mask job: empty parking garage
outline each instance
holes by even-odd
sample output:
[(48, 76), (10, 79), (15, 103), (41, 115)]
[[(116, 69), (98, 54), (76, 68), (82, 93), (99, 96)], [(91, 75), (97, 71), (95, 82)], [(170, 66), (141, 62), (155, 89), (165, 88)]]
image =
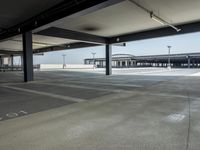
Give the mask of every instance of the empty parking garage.
[[(0, 77), (0, 149), (5, 150), (55, 150), (53, 149), (64, 150), (68, 149), (75, 150), (81, 149), (86, 150), (102, 149), (114, 150), (118, 149), (165, 150), (199, 150), (200, 130), (199, 116), (200, 112), (199, 86), (200, 84), (199, 69), (193, 68), (176, 69), (158, 68), (112, 68), (112, 49), (116, 46), (123, 46), (126, 42), (192, 33), (199, 31), (199, 10), (200, 2), (195, 0), (190, 1), (184, 0), (169, 1), (143, 0), (139, 1), (127, 0), (103, 0), (99, 1), (81, 0), (64, 1), (60, 0), (43, 1), (33, 0), (28, 1), (20, 0), (14, 4), (10, 1), (1, 2), (0, 49), (1, 59), (14, 56), (23, 58), (21, 69), (13, 71), (12, 61), (10, 69), (1, 68)], [(89, 47), (99, 47), (103, 47), (105, 54), (105, 68), (101, 69), (73, 70), (34, 70), (33, 55), (52, 51), (73, 50)]]

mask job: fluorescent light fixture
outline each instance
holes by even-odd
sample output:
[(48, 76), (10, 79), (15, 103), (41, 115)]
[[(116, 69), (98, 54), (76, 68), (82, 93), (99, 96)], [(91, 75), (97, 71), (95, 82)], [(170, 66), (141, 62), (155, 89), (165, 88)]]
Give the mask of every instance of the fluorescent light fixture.
[(33, 42), (33, 45), (36, 46), (42, 46), (43, 47), (52, 46), (52, 44), (43, 43)]
[(166, 22), (160, 18), (156, 16), (152, 13), (150, 13), (150, 15), (151, 19), (163, 25), (166, 25)]
[(182, 30), (178, 28), (168, 22), (154, 14), (153, 11), (152, 11), (141, 5), (137, 2), (133, 0), (128, 0), (131, 2), (136, 5), (136, 6), (140, 8), (149, 14), (150, 14), (151, 19), (163, 25), (166, 25), (174, 29), (178, 32)]
[(161, 18), (157, 16), (152, 12), (150, 14), (151, 19), (163, 25), (166, 25), (171, 27), (177, 31), (178, 32), (182, 30), (178, 28), (169, 23)]
[(181, 29), (174, 26), (170, 24), (167, 25), (171, 27), (174, 29), (178, 32), (182, 30)]

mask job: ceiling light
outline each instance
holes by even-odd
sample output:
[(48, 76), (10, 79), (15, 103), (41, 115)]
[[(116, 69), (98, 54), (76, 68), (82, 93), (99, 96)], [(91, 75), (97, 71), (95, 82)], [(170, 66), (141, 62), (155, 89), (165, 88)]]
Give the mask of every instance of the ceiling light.
[(153, 11), (150, 10), (141, 5), (133, 0), (128, 0), (131, 2), (141, 9), (148, 13), (149, 14), (150, 14), (151, 19), (163, 25), (166, 25), (174, 29), (178, 32), (182, 30), (178, 28), (168, 22), (154, 14)]
[(161, 18), (157, 16), (155, 14), (154, 15), (152, 11), (150, 14), (151, 19), (163, 25), (166, 25), (171, 27), (177, 31), (178, 32), (182, 30), (178, 28), (167, 22)]
[(156, 16), (152, 13), (150, 13), (150, 15), (151, 19), (163, 25), (166, 25), (166, 22), (160, 18)]

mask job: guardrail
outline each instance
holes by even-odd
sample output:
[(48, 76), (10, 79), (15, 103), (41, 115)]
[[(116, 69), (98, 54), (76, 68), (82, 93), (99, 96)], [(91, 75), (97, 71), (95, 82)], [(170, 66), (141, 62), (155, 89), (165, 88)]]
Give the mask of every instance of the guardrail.
[[(23, 67), (21, 66), (16, 65), (12, 66), (6, 65), (2, 65), (4, 66), (0, 66), (0, 72), (14, 71), (22, 71), (23, 69)], [(34, 69), (40, 69), (40, 65), (34, 65)]]

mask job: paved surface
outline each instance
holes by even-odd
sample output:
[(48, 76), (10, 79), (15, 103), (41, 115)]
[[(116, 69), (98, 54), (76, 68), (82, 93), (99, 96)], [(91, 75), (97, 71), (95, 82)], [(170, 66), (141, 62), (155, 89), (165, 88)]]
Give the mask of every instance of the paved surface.
[(200, 71), (195, 69), (181, 69), (176, 70), (156, 69), (147, 70), (147, 69), (126, 69), (122, 70), (114, 70), (114, 75), (106, 77), (102, 74), (103, 70), (97, 70), (84, 72), (62, 71), (51, 71), (35, 72), (35, 81), (27, 84), (22, 82), (21, 73), (0, 73), (0, 150), (81, 150), (165, 150), (200, 150), (200, 83), (200, 77), (196, 76)]

